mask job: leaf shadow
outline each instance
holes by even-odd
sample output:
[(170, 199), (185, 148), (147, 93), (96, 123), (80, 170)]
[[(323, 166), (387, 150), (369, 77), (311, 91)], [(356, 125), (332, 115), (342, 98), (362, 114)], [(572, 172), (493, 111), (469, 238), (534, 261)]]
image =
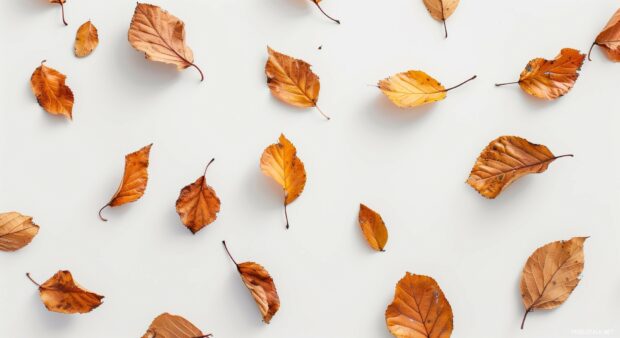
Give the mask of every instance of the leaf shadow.
[(55, 4), (51, 4), (46, 1), (40, 1), (37, 0), (33, 1), (10, 1), (6, 2), (3, 6), (3, 10), (11, 11), (11, 7), (25, 14), (29, 17), (36, 13), (41, 13), (46, 12), (52, 8), (58, 10), (59, 19), (58, 21), (59, 25), (63, 25), (60, 21), (60, 13), (61, 9), (59, 5)]
[[(247, 171), (244, 184), (239, 187), (245, 192), (241, 195), (246, 199), (243, 204), (250, 207), (253, 211), (266, 214), (275, 212), (282, 213), (283, 211), (283, 200), (284, 196), (282, 188), (280, 187), (268, 177), (264, 176), (260, 170), (253, 168)], [(282, 216), (282, 224), (285, 224), (284, 216)]]
[(295, 1), (287, 0), (269, 0), (267, 1), (254, 1), (255, 4), (260, 7), (261, 12), (268, 13), (278, 13), (277, 16), (285, 16), (291, 19), (296, 19), (307, 15), (310, 7), (307, 0), (293, 0)]
[(472, 206), (483, 210), (479, 211), (486, 217), (493, 218), (500, 218), (505, 217), (506, 213), (514, 208), (515, 204), (520, 204), (518, 200), (530, 198), (532, 197), (532, 191), (528, 192), (531, 188), (533, 177), (522, 177), (513, 183), (503, 191), (495, 199), (489, 199), (481, 195), (467, 183), (464, 184), (471, 194), (473, 199)]
[(38, 318), (37, 322), (41, 323), (45, 325), (46, 329), (56, 331), (65, 331), (69, 326), (73, 325), (74, 321), (74, 316), (70, 315), (53, 312), (47, 310), (39, 296), (38, 292), (33, 292), (32, 301), (34, 303), (32, 307), (37, 309), (36, 313)]
[(399, 108), (389, 101), (386, 97), (382, 97), (382, 95), (376, 95), (371, 104), (367, 105), (363, 114), (369, 122), (375, 125), (392, 129), (396, 126), (403, 128), (410, 128), (413, 122), (424, 120), (434, 109), (437, 103), (424, 105), (424, 106), (413, 108)]

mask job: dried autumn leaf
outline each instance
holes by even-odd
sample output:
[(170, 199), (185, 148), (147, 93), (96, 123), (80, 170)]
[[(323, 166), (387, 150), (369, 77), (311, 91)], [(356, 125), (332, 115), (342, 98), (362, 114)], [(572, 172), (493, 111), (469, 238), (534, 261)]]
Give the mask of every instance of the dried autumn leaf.
[(522, 90), (535, 97), (543, 99), (552, 100), (560, 97), (566, 94), (574, 85), (579, 75), (578, 71), (580, 70), (586, 56), (577, 50), (569, 48), (564, 48), (554, 60), (548, 60), (541, 58), (537, 58), (530, 60), (520, 75), (519, 81), (513, 82), (496, 84), (496, 86), (500, 86), (518, 83)]
[(163, 313), (154, 319), (147, 331), (141, 338), (204, 338), (211, 337), (211, 334), (203, 334), (203, 332), (183, 317), (167, 313)]
[(72, 274), (68, 271), (59, 271), (43, 284), (39, 284), (32, 279), (28, 273), (26, 275), (33, 283), (39, 287), (40, 297), (46, 307), (50, 311), (68, 314), (83, 313), (89, 312), (101, 305), (104, 297), (95, 293), (89, 291), (83, 288), (73, 280)]
[(32, 222), (32, 217), (26, 216), (16, 212), (9, 212), (7, 213), (0, 213), (0, 251), (16, 251), (28, 245), (37, 234), (40, 227)]
[(269, 88), (273, 96), (284, 102), (294, 106), (303, 108), (314, 107), (327, 119), (331, 119), (325, 115), (317, 105), (318, 98), (320, 90), (320, 82), (318, 76), (312, 72), (310, 65), (304, 61), (280, 53), (267, 46), (269, 57), (265, 67), (265, 71)]
[(263, 174), (275, 180), (283, 189), (285, 194), (284, 199), (284, 206), (286, 221), (286, 228), (289, 229), (289, 224), (287, 212), (287, 205), (293, 202), (302, 192), (305, 186), (306, 180), (306, 174), (303, 162), (296, 156), (296, 149), (292, 143), (281, 133), (278, 143), (270, 145), (264, 151), (261, 157), (260, 163), (260, 167)]
[(199, 177), (195, 182), (183, 188), (176, 202), (176, 209), (184, 225), (194, 234), (217, 219), (217, 214), (220, 210), (220, 201), (213, 188), (206, 183), (206, 173), (208, 168), (214, 160), (213, 158), (208, 164), (205, 169), (203, 176)]
[(368, 243), (374, 250), (383, 251), (388, 239), (388, 232), (382, 217), (376, 212), (363, 204), (360, 204), (360, 208), (358, 217), (360, 226)]
[(436, 281), (432, 277), (407, 273), (396, 285), (394, 300), (388, 307), (385, 313), (386, 322), (389, 330), (395, 337), (402, 338), (450, 338), (453, 328), (453, 313), (450, 305)]
[(590, 56), (591, 52), (595, 45), (601, 47), (609, 59), (615, 62), (620, 62), (620, 8), (614, 14), (607, 24), (601, 32), (596, 38), (591, 47), (588, 53), (588, 58), (591, 62)]
[(264, 322), (268, 324), (272, 318), (280, 308), (280, 301), (273, 279), (265, 269), (265, 268), (258, 264), (253, 262), (245, 262), (238, 264), (232, 256), (227, 247), (225, 241), (222, 241), (226, 251), (231, 260), (235, 264), (243, 282), (252, 295), (262, 315)]
[(583, 250), (584, 242), (589, 237), (576, 237), (566, 241), (556, 241), (539, 248), (529, 257), (524, 267), (520, 287), (522, 298), (526, 310), (521, 326), (522, 330), (529, 311), (540, 309), (553, 309), (563, 304), (577, 286), (584, 267), (584, 254)]
[(524, 138), (513, 136), (502, 136), (490, 142), (488, 146), (482, 151), (472, 169), (467, 182), (484, 197), (492, 199), (496, 197), (507, 187), (516, 180), (526, 175), (536, 173), (541, 173), (547, 170), (549, 164), (556, 159), (573, 155), (568, 155), (554, 156), (546, 146), (531, 143)]
[(43, 60), (40, 66), (36, 68), (31, 77), (31, 88), (36, 97), (39, 104), (44, 110), (53, 115), (62, 115), (72, 120), (72, 110), (74, 102), (74, 98), (73, 93), (69, 87), (65, 84), (66, 76), (54, 69), (43, 65), (47, 61)]
[(150, 151), (152, 144), (150, 144), (135, 152), (129, 154), (125, 156), (125, 166), (123, 178), (116, 192), (108, 203), (101, 208), (99, 212), (100, 220), (106, 221), (108, 220), (102, 217), (101, 212), (107, 207), (114, 207), (135, 201), (142, 197), (146, 189), (148, 178), (148, 170)]
[(66, 4), (66, 0), (47, 0), (52, 4), (58, 4), (61, 6), (62, 20), (65, 26), (69, 25), (65, 19), (64, 4), (65, 2)]
[(84, 57), (90, 55), (97, 46), (99, 42), (98, 33), (97, 29), (89, 20), (80, 26), (77, 32), (75, 41), (74, 50), (75, 55), (79, 57)]
[(192, 50), (186, 45), (185, 38), (185, 26), (183, 21), (157, 6), (141, 3), (137, 3), (128, 33), (128, 39), (131, 45), (137, 50), (145, 53), (147, 59), (164, 63), (175, 65), (179, 71), (191, 66), (196, 68), (199, 72), (201, 77), (201, 81), (205, 80), (201, 69), (194, 62), (194, 58)]
[(321, 0), (309, 0), (311, 1), (315, 4), (322, 13), (328, 18), (338, 24), (340, 24), (340, 22), (339, 20), (335, 19), (329, 15), (324, 11), (320, 5)]
[(460, 86), (476, 78), (475, 76), (453, 87), (447, 89), (436, 80), (424, 72), (416, 70), (410, 70), (410, 71), (399, 73), (378, 82), (378, 88), (397, 106), (403, 108), (408, 108), (415, 107), (445, 99), (447, 92)]
[(453, 13), (456, 9), (460, 1), (461, 0), (423, 0), (424, 4), (432, 17), (436, 20), (440, 20), (443, 22), (445, 34), (445, 38), (447, 38), (448, 34), (446, 25), (446, 21)]

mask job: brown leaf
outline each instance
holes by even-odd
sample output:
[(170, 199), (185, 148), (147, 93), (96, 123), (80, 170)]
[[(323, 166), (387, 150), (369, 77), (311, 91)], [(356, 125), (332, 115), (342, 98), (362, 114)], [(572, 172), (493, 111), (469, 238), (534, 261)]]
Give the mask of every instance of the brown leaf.
[(123, 178), (119, 187), (116, 192), (108, 203), (99, 210), (99, 217), (104, 221), (108, 220), (102, 217), (101, 212), (107, 207), (114, 207), (135, 201), (142, 197), (146, 189), (148, 178), (148, 170), (150, 151), (152, 144), (150, 144), (133, 153), (131, 153), (125, 156), (125, 168)]
[(9, 212), (7, 213), (0, 213), (0, 251), (16, 251), (28, 245), (37, 234), (40, 227), (32, 222), (32, 217), (26, 216), (16, 212)]
[(402, 338), (450, 338), (453, 328), (453, 315), (451, 307), (438, 284), (433, 278), (421, 275), (412, 274), (408, 273), (397, 283), (393, 302), (388, 307), (385, 313), (386, 322), (389, 330), (395, 337)]
[(325, 12), (320, 5), (321, 0), (309, 0), (311, 1), (315, 4), (322, 13), (328, 18), (338, 24), (340, 24), (340, 20), (338, 20), (332, 17)]
[(199, 72), (201, 77), (201, 81), (204, 80), (204, 76), (200, 68), (194, 64), (194, 58), (192, 50), (186, 44), (184, 22), (166, 11), (157, 6), (141, 3), (137, 3), (128, 34), (128, 39), (131, 45), (137, 50), (145, 53), (145, 57), (150, 60), (175, 65), (179, 71), (191, 66), (196, 68)]
[(360, 226), (368, 243), (374, 250), (383, 251), (388, 239), (388, 232), (382, 217), (376, 212), (363, 204), (360, 204), (360, 208), (358, 217)]
[(262, 315), (264, 322), (268, 324), (272, 318), (280, 308), (280, 301), (273, 279), (265, 269), (265, 268), (258, 264), (253, 262), (246, 262), (238, 264), (230, 253), (224, 240), (223, 244), (228, 255), (236, 266), (243, 282), (251, 293)]
[(445, 34), (445, 38), (447, 38), (448, 34), (446, 25), (446, 21), (453, 13), (456, 9), (460, 1), (461, 0), (423, 0), (424, 4), (432, 17), (436, 20), (439, 20), (443, 22)]
[(62, 115), (72, 120), (72, 110), (74, 102), (74, 98), (73, 93), (69, 87), (65, 85), (66, 76), (54, 69), (44, 66), (45, 60), (36, 68), (31, 77), (31, 88), (36, 97), (39, 104), (44, 110), (53, 115)]
[(163, 313), (154, 319), (147, 331), (141, 338), (204, 338), (211, 337), (211, 334), (203, 334), (203, 332), (183, 317), (167, 313)]
[(590, 54), (594, 46), (596, 45), (601, 47), (609, 59), (615, 62), (620, 62), (620, 8), (614, 14), (607, 24), (601, 32), (596, 38), (592, 45), (588, 54), (588, 58), (591, 62)]
[(268, 47), (269, 57), (265, 67), (265, 71), (269, 88), (273, 96), (284, 102), (294, 106), (303, 108), (314, 107), (327, 119), (331, 119), (321, 111), (317, 104), (320, 88), (320, 82), (318, 76), (312, 72), (311, 67), (308, 63), (280, 53)]
[(61, 7), (62, 20), (65, 26), (69, 25), (68, 24), (65, 18), (64, 7), (64, 3), (66, 3), (66, 0), (47, 0), (52, 4), (59, 4)]
[(46, 307), (50, 311), (68, 314), (83, 313), (89, 312), (101, 305), (101, 300), (105, 297), (89, 291), (83, 288), (73, 280), (72, 274), (68, 271), (59, 271), (53, 276), (41, 285), (36, 282), (27, 274), (28, 278), (39, 287), (40, 297)]
[(294, 201), (301, 193), (305, 187), (306, 179), (306, 174), (303, 162), (296, 156), (296, 149), (292, 143), (281, 133), (278, 143), (268, 146), (264, 151), (261, 157), (260, 164), (261, 171), (267, 176), (275, 180), (283, 189), (285, 194), (284, 201), (284, 207), (286, 219), (286, 228), (288, 229), (289, 225), (286, 206)]
[(214, 159), (212, 159), (206, 167), (203, 176), (199, 177), (195, 182), (183, 188), (176, 202), (176, 209), (184, 225), (194, 234), (217, 219), (217, 214), (220, 210), (220, 201), (213, 188), (206, 183), (206, 171)]
[(74, 48), (74, 52), (77, 57), (84, 57), (90, 55), (97, 46), (99, 42), (98, 33), (97, 29), (89, 20), (80, 26), (76, 34), (76, 36)]
[(497, 196), (514, 181), (525, 175), (545, 172), (550, 163), (559, 158), (573, 155), (554, 156), (546, 146), (531, 143), (525, 139), (514, 136), (501, 136), (493, 141), (482, 151), (470, 173), (467, 183), (475, 189), (483, 196), (491, 199)]
[(529, 312), (539, 309), (553, 309), (563, 304), (577, 286), (584, 267), (584, 256), (583, 247), (585, 240), (589, 237), (576, 237), (566, 241), (556, 241), (539, 248), (530, 256), (524, 267), (520, 285), (521, 294), (526, 311), (521, 326), (521, 330)]
[(552, 100), (561, 97), (570, 91), (574, 85), (579, 75), (578, 71), (580, 70), (585, 58), (585, 54), (582, 54), (577, 50), (569, 48), (564, 48), (554, 60), (548, 60), (541, 58), (532, 59), (521, 73), (519, 81), (515, 82), (495, 84), (499, 86), (518, 83), (523, 91), (535, 97), (543, 99)]

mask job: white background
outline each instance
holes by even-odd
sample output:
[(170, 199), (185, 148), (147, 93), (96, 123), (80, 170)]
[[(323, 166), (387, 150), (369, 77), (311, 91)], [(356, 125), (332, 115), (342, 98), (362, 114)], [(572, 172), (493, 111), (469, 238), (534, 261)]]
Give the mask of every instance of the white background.
[[(611, 0), (577, 0), (463, 1), (448, 22), (449, 38), (444, 40), (442, 25), (430, 17), (420, 0), (360, 1), (324, 0), (324, 10), (343, 21), (340, 26), (329, 21), (307, 0), (160, 0), (156, 3), (186, 22), (187, 41), (207, 78), (202, 84), (194, 68), (177, 73), (174, 67), (147, 61), (126, 40), (135, 1), (69, 1), (66, 5), (68, 28), (60, 23), (60, 7), (41, 0), (4, 1), (0, 13), (1, 42), (0, 93), (0, 210), (31, 214), (42, 229), (31, 245), (16, 253), (0, 253), (0, 335), (4, 338), (140, 337), (155, 316), (165, 311), (182, 315), (217, 338), (390, 337), (383, 318), (396, 284), (406, 271), (433, 276), (443, 289), (454, 310), (454, 337), (533, 337), (620, 336), (620, 293), (618, 193), (620, 189), (618, 147), (620, 64), (611, 63), (597, 48), (571, 93), (556, 101), (547, 102), (528, 97), (517, 86), (494, 88), (494, 82), (515, 81), (528, 60), (535, 57), (553, 58), (563, 46), (586, 50), (620, 4)], [(518, 329), (524, 311), (517, 284), (527, 256), (544, 243), (588, 234), (584, 278), (565, 304), (554, 310), (530, 314), (524, 332)], [(572, 153), (576, 156), (555, 161), (546, 173), (522, 178), (495, 200), (486, 200), (464, 183), (481, 149), (500, 135), (518, 135), (548, 146), (556, 155)], [(276, 102), (267, 89), (264, 73), (267, 46), (310, 62), (321, 79), (320, 107), (333, 118), (328, 122), (312, 109), (302, 110)], [(283, 132), (296, 146), (309, 176), (304, 193), (288, 208), (292, 228), (285, 232), (280, 189), (258, 169), (261, 152)], [(477, 74), (477, 80), (449, 93), (445, 101), (414, 110), (398, 110), (372, 85), (382, 78), (407, 69), (422, 69), (449, 87)], [(25, 272), (42, 283), (59, 269), (69, 269), (83, 286), (106, 296), (104, 304), (87, 315), (63, 315), (46, 311)], [(216, 158), (206, 177), (223, 201), (218, 220), (194, 236), (180, 222), (174, 206), (181, 188), (197, 179), (212, 156)], [(267, 268), (276, 282), (282, 305), (270, 325), (262, 324), (259, 312), (221, 246), (225, 238), (238, 261), (254, 260)], [(75, 95), (74, 122), (46, 114), (38, 105), (29, 87), (30, 74), (42, 61), (65, 74)], [(104, 211), (110, 222), (100, 222), (96, 213), (115, 191), (122, 175), (124, 155), (152, 142), (150, 178), (145, 196), (134, 204)], [(381, 213), (391, 234), (384, 254), (373, 252), (364, 241), (356, 219), (360, 201)], [(76, 29), (89, 18), (99, 28), (100, 45), (91, 56), (78, 60), (72, 53)]]

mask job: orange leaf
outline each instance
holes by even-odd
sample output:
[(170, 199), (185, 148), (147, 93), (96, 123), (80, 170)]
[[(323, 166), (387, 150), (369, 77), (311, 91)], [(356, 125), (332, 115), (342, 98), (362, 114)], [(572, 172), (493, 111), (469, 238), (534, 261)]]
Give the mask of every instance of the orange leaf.
[(141, 3), (137, 3), (128, 34), (128, 39), (131, 45), (137, 50), (145, 53), (147, 59), (164, 63), (175, 65), (179, 71), (192, 66), (196, 68), (199, 72), (201, 77), (201, 81), (204, 80), (204, 76), (200, 68), (194, 64), (194, 58), (192, 50), (185, 44), (185, 30), (183, 21), (157, 6)]
[(268, 47), (269, 57), (265, 67), (265, 71), (269, 88), (273, 96), (284, 102), (297, 107), (307, 108), (308, 107), (316, 107), (323, 116), (329, 120), (330, 118), (326, 115), (318, 108), (317, 103), (320, 90), (320, 82), (318, 76), (312, 72), (311, 67), (308, 63), (280, 53)]
[(200, 329), (199, 329), (183, 317), (167, 313), (163, 313), (154, 319), (147, 331), (141, 338), (204, 338), (211, 337), (211, 334), (204, 335)]
[(264, 322), (268, 324), (279, 309), (280, 305), (280, 302), (274, 282), (272, 278), (266, 270), (259, 264), (252, 262), (237, 263), (228, 250), (228, 249), (224, 240), (223, 244), (228, 255), (233, 262), (235, 264), (243, 282), (251, 293), (262, 315)]
[(376, 212), (363, 204), (360, 204), (360, 208), (358, 217), (360, 226), (368, 243), (374, 250), (383, 251), (388, 239), (388, 232), (382, 217)]
[(423, 0), (424, 4), (432, 17), (436, 20), (440, 20), (443, 22), (445, 34), (445, 38), (447, 38), (448, 34), (446, 25), (446, 21), (453, 13), (456, 9), (458, 5), (460, 0)]
[(46, 307), (50, 311), (68, 314), (83, 313), (89, 312), (101, 305), (101, 300), (105, 297), (91, 292), (83, 288), (74, 281), (70, 271), (59, 271), (53, 276), (41, 285), (36, 282), (27, 274), (28, 278), (39, 287), (40, 297)]
[(588, 58), (590, 61), (590, 54), (594, 46), (596, 45), (601, 47), (609, 59), (615, 62), (620, 62), (620, 9), (617, 10), (604, 28), (599, 34), (592, 45), (588, 54)]
[(37, 234), (40, 227), (32, 222), (32, 217), (26, 216), (16, 212), (9, 212), (7, 213), (0, 213), (0, 251), (16, 251), (28, 245)]
[(287, 224), (286, 229), (289, 225), (286, 206), (295, 200), (301, 193), (305, 187), (306, 179), (306, 174), (303, 162), (296, 156), (296, 149), (292, 143), (282, 134), (279, 136), (279, 143), (273, 144), (267, 147), (264, 151), (261, 157), (260, 164), (261, 171), (267, 176), (275, 180), (283, 189), (285, 194), (284, 201), (284, 206)]
[(482, 151), (472, 169), (467, 182), (484, 197), (492, 199), (496, 197), (507, 187), (513, 182), (526, 175), (536, 173), (541, 173), (547, 170), (549, 164), (559, 158), (573, 155), (554, 156), (546, 146), (531, 143), (525, 139), (514, 136), (503, 136), (494, 140)]
[(521, 326), (523, 328), (528, 313), (537, 309), (553, 309), (563, 304), (577, 286), (584, 267), (584, 254), (583, 250), (584, 242), (589, 237), (575, 237), (568, 241), (556, 241), (539, 248), (528, 258), (523, 270), (520, 286), (521, 294), (526, 311)]
[(146, 189), (148, 178), (148, 170), (150, 150), (153, 144), (150, 144), (133, 153), (131, 153), (125, 156), (125, 168), (123, 178), (119, 187), (111, 199), (99, 212), (99, 217), (104, 221), (108, 221), (101, 216), (101, 212), (107, 207), (114, 207), (135, 201), (142, 197)]
[(386, 322), (389, 330), (395, 337), (402, 338), (450, 338), (453, 328), (453, 315), (451, 307), (438, 284), (433, 278), (421, 275), (412, 274), (408, 273), (397, 283), (393, 302), (388, 307), (385, 313)]
[(183, 188), (176, 202), (176, 209), (184, 225), (194, 234), (217, 219), (217, 214), (220, 210), (220, 201), (213, 188), (206, 183), (206, 171), (214, 159), (212, 159), (206, 167), (203, 176), (199, 177), (195, 182)]
[(84, 57), (90, 55), (97, 46), (99, 42), (98, 33), (97, 28), (90, 22), (92, 21), (87, 21), (79, 27), (76, 36), (74, 50), (75, 55), (79, 57)]
[(325, 12), (320, 5), (321, 0), (311, 0), (325, 16), (331, 20), (338, 24), (340, 24), (340, 21), (332, 17)]
[(515, 82), (495, 84), (499, 86), (518, 83), (523, 90), (530, 95), (543, 99), (552, 100), (560, 97), (566, 94), (574, 85), (579, 75), (578, 71), (580, 70), (586, 56), (575, 49), (568, 48), (564, 48), (554, 60), (548, 60), (541, 58), (532, 59), (521, 73), (519, 81)]
[(64, 3), (66, 3), (66, 0), (48, 0), (49, 2), (50, 3), (55, 4), (59, 4), (61, 7), (62, 20), (65, 26), (69, 25), (68, 24), (66, 21), (65, 17), (64, 8)]
[(53, 115), (62, 115), (72, 120), (72, 110), (74, 102), (74, 97), (70, 88), (65, 85), (66, 76), (52, 68), (44, 66), (45, 60), (36, 68), (31, 77), (31, 88), (37, 99), (40, 106), (49, 113)]

